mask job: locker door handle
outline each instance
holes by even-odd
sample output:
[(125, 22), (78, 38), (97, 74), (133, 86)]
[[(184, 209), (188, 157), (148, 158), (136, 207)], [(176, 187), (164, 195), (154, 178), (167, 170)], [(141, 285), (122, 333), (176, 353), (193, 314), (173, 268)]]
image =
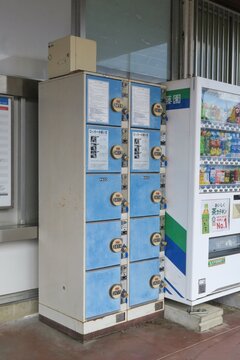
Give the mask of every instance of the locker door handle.
[(163, 108), (161, 104), (159, 103), (154, 103), (152, 107), (152, 114), (157, 117), (160, 117), (161, 116), (163, 112)]
[(119, 192), (114, 192), (111, 196), (111, 201), (112, 205), (117, 206), (121, 206), (121, 205), (123, 201), (123, 195)]
[(122, 287), (121, 284), (115, 284), (110, 288), (109, 293), (111, 297), (111, 298), (116, 299), (120, 298), (121, 296), (122, 291)]
[(154, 160), (160, 160), (162, 155), (162, 150), (160, 146), (156, 146), (154, 147), (153, 147), (151, 151), (151, 155)]
[(151, 244), (154, 246), (158, 246), (160, 245), (162, 240), (162, 236), (161, 233), (156, 232), (152, 234), (151, 237)]
[(117, 97), (113, 99), (112, 99), (111, 103), (111, 107), (113, 111), (118, 112), (122, 112), (123, 108), (124, 107), (122, 98)]
[(123, 149), (121, 145), (114, 145), (111, 149), (111, 154), (114, 159), (121, 159), (123, 155)]
[(117, 253), (118, 253), (122, 251), (123, 241), (121, 238), (116, 238), (112, 240), (110, 244), (110, 248), (112, 252)]
[(156, 203), (160, 203), (162, 198), (162, 194), (160, 190), (154, 190), (151, 195), (152, 202)]
[(153, 275), (150, 280), (150, 286), (154, 289), (159, 288), (161, 284), (161, 276), (159, 275)]

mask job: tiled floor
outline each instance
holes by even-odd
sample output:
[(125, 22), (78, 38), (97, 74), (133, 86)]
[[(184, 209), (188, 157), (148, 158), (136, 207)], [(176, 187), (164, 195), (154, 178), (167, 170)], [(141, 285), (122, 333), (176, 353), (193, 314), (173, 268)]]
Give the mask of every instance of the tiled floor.
[(6, 324), (0, 325), (0, 360), (74, 360), (78, 359), (85, 360), (113, 360), (159, 360), (163, 359), (170, 360), (240, 360), (240, 311), (236, 310), (225, 310), (224, 321), (224, 325), (218, 327), (213, 330), (200, 334), (187, 330), (180, 326), (169, 322), (165, 320), (161, 320), (145, 324), (92, 341), (82, 344), (60, 333), (44, 324), (39, 321), (37, 316), (30, 317)]

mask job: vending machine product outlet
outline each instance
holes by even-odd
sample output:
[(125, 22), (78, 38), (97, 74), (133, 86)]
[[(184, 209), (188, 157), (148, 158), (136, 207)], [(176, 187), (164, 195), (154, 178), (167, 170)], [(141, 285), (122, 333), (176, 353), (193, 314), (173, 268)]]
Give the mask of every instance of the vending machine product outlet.
[(166, 138), (165, 109), (162, 103), (165, 89), (158, 85), (145, 84), (93, 73), (80, 72), (44, 82), (40, 86), (40, 226), (39, 232), (40, 252), (40, 318), (81, 339), (85, 339), (100, 331), (140, 318), (157, 314), (163, 309), (163, 288), (164, 270), (163, 253), (164, 221), (160, 222), (160, 215), (164, 217), (165, 209), (163, 192), (165, 184), (161, 179), (165, 172), (165, 142)]
[(168, 200), (168, 208), (166, 216), (166, 238), (167, 242), (165, 264), (166, 297), (193, 306), (240, 290), (240, 272), (238, 271), (240, 259), (240, 91), (239, 87), (201, 78), (193, 78), (168, 83), (167, 101), (168, 119), (168, 149), (169, 165), (167, 169), (167, 184), (166, 189)]

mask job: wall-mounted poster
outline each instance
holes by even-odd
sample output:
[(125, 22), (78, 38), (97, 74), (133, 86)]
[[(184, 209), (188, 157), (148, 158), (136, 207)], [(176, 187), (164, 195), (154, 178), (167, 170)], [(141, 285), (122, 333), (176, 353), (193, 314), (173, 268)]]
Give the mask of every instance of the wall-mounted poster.
[(12, 150), (11, 117), (11, 99), (7, 97), (0, 97), (0, 208), (10, 207), (12, 204), (11, 186), (12, 180), (11, 182), (12, 174), (12, 164), (11, 160), (12, 156)]

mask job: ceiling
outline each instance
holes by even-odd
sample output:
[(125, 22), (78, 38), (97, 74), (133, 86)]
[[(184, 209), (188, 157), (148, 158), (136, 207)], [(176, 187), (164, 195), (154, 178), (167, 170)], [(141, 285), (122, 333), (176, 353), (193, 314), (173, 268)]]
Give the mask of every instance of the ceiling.
[(214, 2), (231, 9), (236, 11), (240, 13), (240, 0), (211, 0)]

